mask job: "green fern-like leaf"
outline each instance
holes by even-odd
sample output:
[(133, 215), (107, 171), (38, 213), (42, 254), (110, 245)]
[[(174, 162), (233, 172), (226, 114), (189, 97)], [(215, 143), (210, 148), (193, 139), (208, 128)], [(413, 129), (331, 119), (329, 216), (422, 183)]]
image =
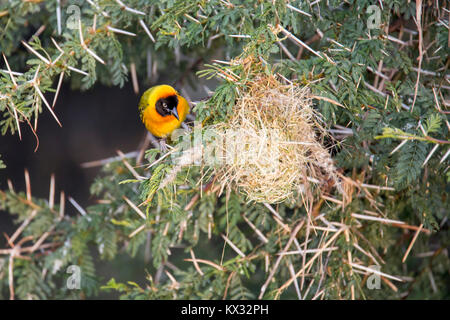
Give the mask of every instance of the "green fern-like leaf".
[(436, 113), (433, 113), (429, 118), (428, 117), (424, 126), (425, 131), (428, 136), (430, 133), (434, 133), (438, 131), (441, 125), (442, 120), (440, 115)]
[(421, 141), (412, 141), (407, 143), (398, 151), (399, 155), (396, 160), (397, 161), (394, 167), (394, 183), (397, 187), (402, 188), (410, 186), (414, 186), (418, 179), (422, 169), (422, 165), (426, 157), (427, 149), (427, 144)]

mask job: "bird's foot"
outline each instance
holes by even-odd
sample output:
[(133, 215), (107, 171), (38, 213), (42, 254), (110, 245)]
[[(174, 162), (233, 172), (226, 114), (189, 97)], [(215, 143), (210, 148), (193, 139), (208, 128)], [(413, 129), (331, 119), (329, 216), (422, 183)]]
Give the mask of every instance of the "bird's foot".
[(164, 153), (168, 152), (168, 147), (165, 139), (161, 139), (159, 145), (160, 143), (160, 150)]

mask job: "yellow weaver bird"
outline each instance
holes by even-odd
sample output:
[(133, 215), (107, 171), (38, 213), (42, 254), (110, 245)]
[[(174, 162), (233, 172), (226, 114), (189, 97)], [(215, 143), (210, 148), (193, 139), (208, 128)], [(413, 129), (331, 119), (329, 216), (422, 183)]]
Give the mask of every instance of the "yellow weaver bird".
[(175, 129), (179, 128), (189, 112), (189, 105), (185, 98), (180, 95), (174, 88), (168, 85), (158, 85), (146, 90), (140, 99), (139, 106), (140, 117), (148, 131), (158, 138), (165, 138), (171, 134)]

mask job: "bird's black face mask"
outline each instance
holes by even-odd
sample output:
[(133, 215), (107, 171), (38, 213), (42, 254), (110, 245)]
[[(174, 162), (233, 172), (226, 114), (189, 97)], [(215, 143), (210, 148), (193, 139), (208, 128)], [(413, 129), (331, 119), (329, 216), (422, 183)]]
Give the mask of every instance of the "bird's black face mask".
[(164, 117), (166, 116), (173, 115), (179, 121), (179, 117), (177, 109), (178, 103), (178, 98), (175, 94), (164, 98), (160, 98), (156, 103), (156, 110), (160, 115)]

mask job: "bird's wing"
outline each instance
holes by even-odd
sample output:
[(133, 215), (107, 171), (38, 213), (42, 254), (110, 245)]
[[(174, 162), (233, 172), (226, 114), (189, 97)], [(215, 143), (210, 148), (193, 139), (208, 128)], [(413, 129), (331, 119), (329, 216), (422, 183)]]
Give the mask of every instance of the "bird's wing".
[(142, 121), (143, 119), (143, 115), (144, 111), (149, 105), (149, 100), (150, 96), (155, 89), (157, 87), (153, 87), (145, 91), (141, 98), (138, 106), (141, 119)]

